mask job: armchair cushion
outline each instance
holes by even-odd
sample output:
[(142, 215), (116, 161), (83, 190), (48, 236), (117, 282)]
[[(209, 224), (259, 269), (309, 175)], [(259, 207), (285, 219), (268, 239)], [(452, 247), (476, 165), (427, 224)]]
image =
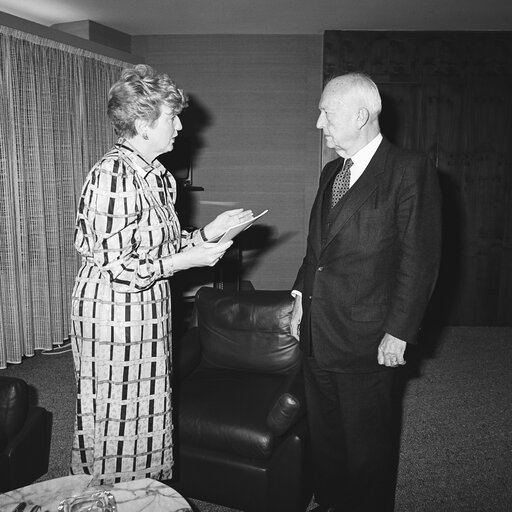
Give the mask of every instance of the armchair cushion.
[(275, 400), (275, 388), (280, 386), (283, 377), (276, 375), (249, 374), (230, 370), (216, 370), (205, 368), (197, 371), (182, 389), (180, 397), (180, 443), (202, 446), (209, 449), (249, 458), (264, 459), (270, 456), (275, 446), (276, 438), (266, 420), (270, 409)]
[(235, 300), (220, 290), (203, 287), (197, 294), (196, 303), (198, 314), (198, 325), (202, 348), (202, 366), (206, 367), (231, 369), (241, 371), (272, 373), (286, 373), (297, 364), (300, 358), (300, 349), (295, 339), (291, 336), (289, 328), (289, 319), (293, 305), (289, 292), (263, 291), (238, 292)]

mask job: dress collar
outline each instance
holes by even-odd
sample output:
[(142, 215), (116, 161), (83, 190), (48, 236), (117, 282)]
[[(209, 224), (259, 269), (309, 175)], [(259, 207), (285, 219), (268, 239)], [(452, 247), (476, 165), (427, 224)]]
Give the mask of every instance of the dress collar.
[(156, 159), (149, 163), (141, 153), (137, 151), (131, 143), (126, 138), (122, 137), (116, 142), (115, 146), (123, 155), (129, 159), (136, 171), (140, 173), (145, 179), (149, 173), (152, 173), (163, 176), (168, 170)]

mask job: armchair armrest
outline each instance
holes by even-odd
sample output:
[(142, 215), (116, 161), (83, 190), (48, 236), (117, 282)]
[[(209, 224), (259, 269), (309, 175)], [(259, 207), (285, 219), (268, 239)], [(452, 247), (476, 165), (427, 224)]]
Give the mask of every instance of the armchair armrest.
[(51, 416), (43, 407), (29, 407), (27, 419), (22, 429), (0, 453), (0, 491), (4, 492), (30, 484), (48, 471), (50, 446), (51, 442)]
[(306, 412), (304, 384), (303, 379), (302, 362), (299, 362), (286, 379), (277, 394), (274, 402), (268, 413), (266, 421), (269, 428), (275, 435), (281, 436), (298, 421)]
[(174, 367), (176, 379), (178, 381), (184, 380), (198, 366), (201, 359), (201, 346), (199, 336), (199, 330), (197, 327), (193, 327), (185, 333), (185, 334), (179, 341), (176, 346), (175, 355), (175, 362)]

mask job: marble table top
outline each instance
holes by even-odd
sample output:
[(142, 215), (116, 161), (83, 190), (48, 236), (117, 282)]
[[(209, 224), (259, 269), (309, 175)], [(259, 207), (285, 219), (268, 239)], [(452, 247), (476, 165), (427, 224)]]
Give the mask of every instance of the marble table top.
[(57, 508), (60, 502), (66, 498), (94, 491), (95, 489), (108, 490), (115, 497), (118, 512), (192, 512), (191, 507), (177, 491), (160, 482), (149, 478), (115, 484), (115, 486), (88, 487), (92, 477), (85, 475), (74, 475), (40, 482), (0, 495), (0, 512), (14, 512), (21, 503), (26, 503), (22, 508), (24, 512), (57, 512)]

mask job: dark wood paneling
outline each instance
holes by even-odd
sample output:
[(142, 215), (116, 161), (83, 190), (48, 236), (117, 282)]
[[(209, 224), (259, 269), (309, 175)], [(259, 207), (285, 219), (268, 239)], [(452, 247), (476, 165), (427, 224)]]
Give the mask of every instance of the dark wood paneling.
[[(444, 197), (444, 256), (438, 285), (433, 299), (429, 318), (451, 325), (512, 325), (512, 236), (512, 32), (359, 32), (327, 31), (324, 38), (324, 80), (339, 73), (356, 70), (365, 71), (373, 77), (383, 92), (382, 132), (398, 145), (427, 152), (438, 166)], [(323, 151), (324, 158), (329, 158), (329, 152)]]

